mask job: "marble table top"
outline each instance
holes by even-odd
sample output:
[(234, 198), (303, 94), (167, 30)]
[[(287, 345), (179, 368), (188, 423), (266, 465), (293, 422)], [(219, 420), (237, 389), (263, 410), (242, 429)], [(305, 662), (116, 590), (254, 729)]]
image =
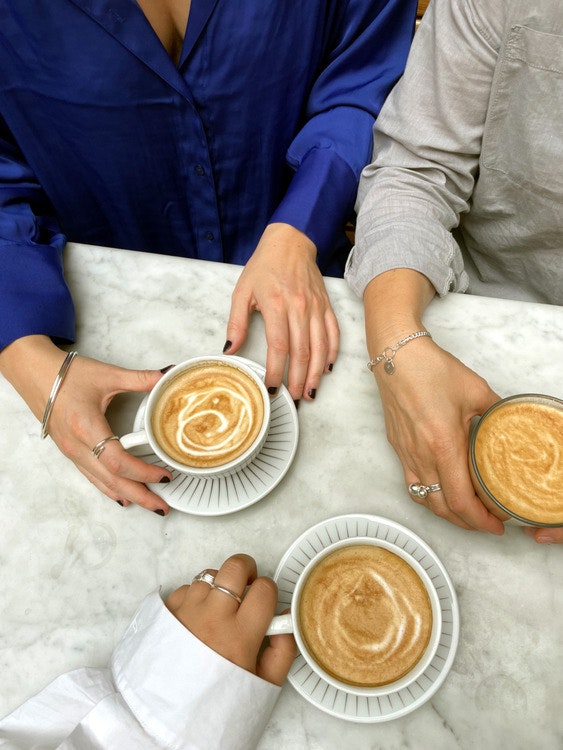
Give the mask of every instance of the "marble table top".
[[(0, 381), (2, 412), (0, 439), (1, 516), (0, 533), (0, 714), (5, 714), (63, 671), (82, 665), (103, 666), (141, 598), (161, 585), (166, 593), (235, 551), (247, 551), (257, 559), (261, 572), (272, 576), (285, 552), (306, 529), (328, 518), (352, 513), (375, 514), (410, 528), (432, 548), (447, 570), (457, 594), (461, 621), (460, 641), (451, 670), (437, 692), (415, 711), (386, 722), (356, 723), (328, 715), (302, 697), (287, 683), (260, 744), (260, 750), (325, 750), (351, 748), (522, 750), (563, 748), (563, 546), (538, 546), (514, 526), (501, 538), (459, 530), (411, 501), (405, 491), (400, 464), (386, 440), (381, 408), (373, 378), (366, 368), (362, 305), (343, 280), (327, 279), (327, 287), (342, 330), (341, 350), (332, 373), (323, 378), (315, 403), (301, 403), (298, 413), (300, 436), (295, 459), (282, 481), (260, 501), (236, 513), (208, 518), (173, 510), (165, 519), (134, 506), (123, 509), (100, 494), (49, 441), (39, 440), (39, 425), (7, 382)], [(65, 251), (65, 271), (77, 308), (78, 352), (130, 368), (160, 368), (193, 355), (222, 351), (232, 291), (241, 267), (80, 245), (69, 245)], [(436, 341), (482, 375), (500, 395), (540, 391), (563, 398), (563, 307), (454, 295), (432, 302), (424, 321)], [(120, 395), (110, 407), (109, 420), (118, 435), (130, 430), (141, 397)], [(255, 314), (242, 355), (264, 365), (266, 353), (261, 316)]]

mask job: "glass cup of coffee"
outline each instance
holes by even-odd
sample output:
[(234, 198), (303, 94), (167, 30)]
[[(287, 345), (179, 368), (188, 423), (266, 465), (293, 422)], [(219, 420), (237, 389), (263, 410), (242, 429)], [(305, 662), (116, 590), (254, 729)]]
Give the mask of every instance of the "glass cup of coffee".
[(503, 399), (492, 405), (472, 426), (469, 444), (469, 468), (476, 493), (488, 509), (501, 520), (523, 525), (546, 527), (563, 527), (563, 401), (551, 396), (540, 394), (517, 394)]
[(248, 363), (232, 357), (219, 355), (195, 357), (175, 366), (165, 374), (149, 394), (143, 419), (143, 429), (120, 437), (120, 442), (126, 449), (147, 444), (164, 463), (181, 473), (206, 478), (227, 476), (241, 470), (257, 456), (266, 441), (270, 420), (270, 398), (262, 378)]
[(384, 541), (370, 537), (359, 537), (340, 541), (328, 546), (312, 558), (298, 578), (293, 594), (290, 613), (274, 617), (267, 634), (293, 632), (300, 653), (314, 672), (336, 688), (361, 696), (380, 695), (403, 688), (415, 681), (428, 667), (438, 647), (442, 624), (440, 604), (437, 593), (422, 566), (404, 550)]

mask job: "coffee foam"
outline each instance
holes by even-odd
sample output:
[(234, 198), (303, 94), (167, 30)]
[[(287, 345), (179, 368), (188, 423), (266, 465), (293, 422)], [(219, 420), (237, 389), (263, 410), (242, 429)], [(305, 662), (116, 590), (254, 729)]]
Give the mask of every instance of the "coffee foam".
[(418, 575), (404, 559), (382, 547), (371, 545), (352, 545), (332, 552), (312, 570), (303, 586), (299, 606), (299, 619), (301, 634), (312, 657), (328, 674), (345, 683), (363, 687), (375, 687), (394, 682), (409, 672), (421, 658), (428, 644), (432, 628), (432, 610), (430, 600), (424, 584)]
[(474, 446), (474, 457), (482, 482), (491, 494), (509, 511), (526, 520), (549, 524), (563, 523), (563, 410), (541, 403), (525, 401), (509, 401), (492, 410), (479, 425)]
[(151, 422), (155, 438), (165, 452), (174, 460), (189, 467), (206, 468), (222, 466), (244, 454), (252, 445), (260, 433), (264, 417), (264, 405), (261, 391), (254, 381), (242, 370), (226, 363), (204, 362), (182, 372), (171, 381), (159, 399), (154, 411)]

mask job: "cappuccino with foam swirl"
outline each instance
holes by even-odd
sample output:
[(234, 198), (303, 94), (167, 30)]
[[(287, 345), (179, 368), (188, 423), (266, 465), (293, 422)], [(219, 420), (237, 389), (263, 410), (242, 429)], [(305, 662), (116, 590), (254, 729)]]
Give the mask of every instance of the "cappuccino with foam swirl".
[(177, 462), (187, 467), (202, 469), (220, 467), (229, 463), (243, 455), (253, 446), (261, 431), (264, 420), (264, 398), (259, 386), (245, 371), (230, 363), (210, 360), (201, 362), (180, 371), (176, 377), (172, 377), (154, 405), (151, 420), (153, 436), (164, 452)]
[(414, 569), (402, 558), (384, 547), (358, 544), (345, 546), (330, 553), (314, 566), (303, 585), (299, 599), (298, 617), (301, 636), (312, 658), (327, 673), (343, 683), (363, 687), (375, 687), (396, 681), (412, 670), (422, 657), (429, 642), (433, 623), (432, 606), (425, 585)]
[(539, 525), (563, 526), (563, 402), (556, 398), (535, 394), (522, 394), (504, 399), (493, 405), (481, 418), (472, 436), (470, 455), (470, 469), (477, 494), (494, 514), (505, 520), (511, 515), (521, 521)]

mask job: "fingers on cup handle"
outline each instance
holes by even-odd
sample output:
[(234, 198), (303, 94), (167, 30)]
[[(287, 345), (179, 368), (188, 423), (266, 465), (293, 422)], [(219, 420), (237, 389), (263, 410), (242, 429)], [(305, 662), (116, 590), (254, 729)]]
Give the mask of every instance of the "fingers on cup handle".
[(133, 433), (129, 433), (119, 438), (119, 440), (123, 448), (126, 450), (130, 448), (144, 445), (148, 445), (147, 435), (145, 430), (141, 430)]

